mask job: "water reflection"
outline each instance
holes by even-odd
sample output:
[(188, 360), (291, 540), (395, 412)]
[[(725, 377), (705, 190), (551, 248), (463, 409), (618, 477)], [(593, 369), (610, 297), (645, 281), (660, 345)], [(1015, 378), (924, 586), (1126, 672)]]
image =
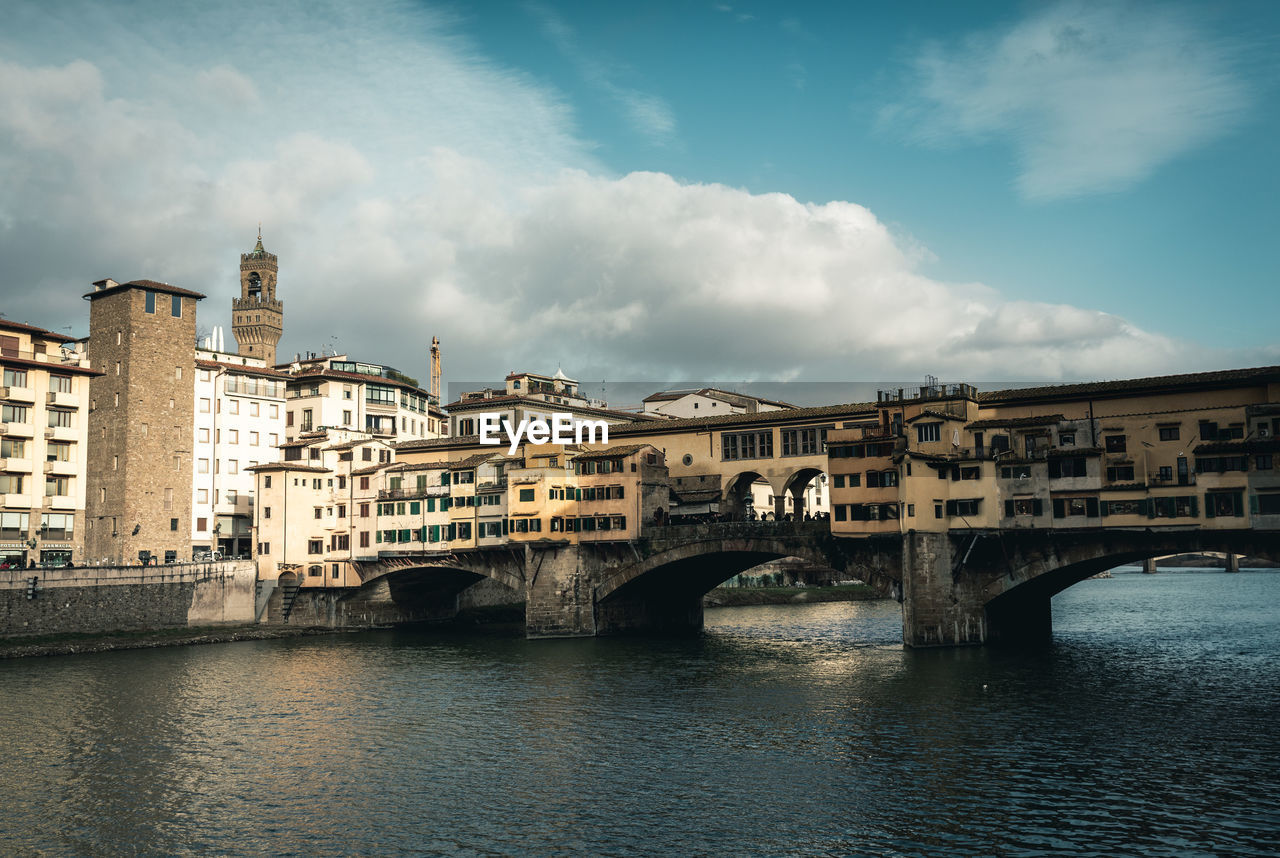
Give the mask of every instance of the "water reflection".
[(0, 852), (61, 855), (160, 854), (760, 854), (1271, 854), (1280, 846), (1275, 720), (1280, 711), (1280, 574), (1125, 576), (1083, 583), (1055, 599), (1056, 646), (1044, 653), (989, 650), (907, 651), (899, 646), (900, 616), (892, 603), (857, 603), (712, 610), (702, 638), (526, 642), (522, 639), (394, 632), (0, 663), (0, 799), (8, 811)]

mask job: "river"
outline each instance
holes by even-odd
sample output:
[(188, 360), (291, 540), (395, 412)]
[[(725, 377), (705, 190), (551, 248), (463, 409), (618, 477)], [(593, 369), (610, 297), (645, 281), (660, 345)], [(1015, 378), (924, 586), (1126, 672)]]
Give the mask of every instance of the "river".
[(0, 854), (9, 855), (972, 855), (1276, 855), (1280, 845), (1280, 573), (1176, 571), (1085, 581), (1054, 599), (1055, 643), (1047, 652), (903, 650), (898, 606), (890, 601), (709, 609), (704, 634), (693, 638), (527, 641), (510, 635), (396, 631), (18, 660), (0, 663)]

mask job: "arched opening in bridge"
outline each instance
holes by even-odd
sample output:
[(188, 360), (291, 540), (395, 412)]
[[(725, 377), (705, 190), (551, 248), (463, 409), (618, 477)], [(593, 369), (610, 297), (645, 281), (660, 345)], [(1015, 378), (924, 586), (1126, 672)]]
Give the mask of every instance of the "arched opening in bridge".
[(524, 591), (516, 588), (516, 582), (501, 580), (470, 569), (446, 565), (409, 565), (389, 570), (367, 581), (348, 599), (353, 609), (375, 611), (385, 617), (388, 622), (432, 622), (452, 619), (462, 611), (473, 608), (524, 603)]
[(757, 519), (766, 511), (757, 507), (757, 497), (771, 496), (772, 490), (767, 479), (756, 471), (744, 471), (731, 478), (725, 485), (721, 502), (721, 514), (724, 519), (734, 521), (750, 520), (754, 515)]
[(841, 578), (863, 581), (887, 598), (897, 596), (901, 589), (896, 577), (900, 554), (895, 546), (870, 539), (836, 546), (828, 536), (816, 535), (816, 528), (782, 526), (775, 532), (751, 532), (753, 528), (770, 530), (766, 524), (722, 525), (727, 530), (741, 530), (742, 536), (715, 537), (679, 545), (619, 571), (613, 578), (605, 578), (596, 589), (596, 634), (642, 631), (696, 630), (702, 628), (702, 598), (717, 586), (738, 575), (770, 562), (790, 557), (800, 557), (814, 568), (842, 567)]
[(784, 503), (791, 508), (784, 511), (790, 514), (793, 520), (800, 521), (820, 518), (829, 515), (830, 503), (828, 475), (820, 469), (808, 467), (800, 469), (788, 477), (784, 487), (783, 496)]
[[(1052, 598), (1082, 581), (1122, 566), (1133, 566), (1154, 572), (1154, 559), (1174, 555), (1167, 547), (1153, 547), (1114, 551), (1080, 559), (1037, 574), (1034, 569), (1016, 569), (1011, 576), (1002, 576), (1010, 585), (1001, 593), (984, 605), (988, 640), (998, 643), (1047, 644), (1052, 640)], [(1255, 545), (1246, 550), (1248, 555), (1275, 563), (1280, 556), (1277, 546)], [(1238, 571), (1238, 555), (1230, 550), (1220, 553), (1226, 558), (1235, 558), (1237, 562), (1226, 561), (1226, 570)], [(1231, 547), (1229, 541), (1224, 540), (1224, 547)]]

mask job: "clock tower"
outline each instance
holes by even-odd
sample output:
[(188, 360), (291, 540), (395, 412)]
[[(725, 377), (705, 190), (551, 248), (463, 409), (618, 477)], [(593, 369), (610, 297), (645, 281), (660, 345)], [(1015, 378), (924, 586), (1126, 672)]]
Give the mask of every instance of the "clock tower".
[(232, 330), (240, 355), (264, 359), (269, 368), (276, 364), (276, 348), (282, 334), (283, 318), (283, 303), (276, 298), (278, 263), (276, 255), (264, 251), (260, 229), (257, 242), (252, 252), (241, 254), (240, 270), (241, 296), (233, 301)]

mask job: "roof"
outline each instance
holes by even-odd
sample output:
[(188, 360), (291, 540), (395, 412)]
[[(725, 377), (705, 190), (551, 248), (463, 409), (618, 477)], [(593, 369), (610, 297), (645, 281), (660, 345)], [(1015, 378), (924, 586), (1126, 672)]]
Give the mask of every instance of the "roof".
[(202, 359), (196, 359), (196, 367), (206, 369), (220, 369), (240, 374), (280, 379), (287, 379), (291, 376), (286, 373), (273, 369)]
[(646, 444), (634, 444), (630, 445), (614, 446), (598, 450), (592, 450), (577, 454), (569, 458), (573, 461), (591, 459), (613, 458), (629, 456), (641, 450), (653, 446)]
[(430, 470), (442, 470), (450, 468), (450, 462), (441, 462), (419, 463), (397, 463), (388, 467), (386, 471), (404, 472), (408, 472)]
[(0, 317), (0, 329), (18, 331), (61, 342), (72, 342), (77, 341), (75, 337), (59, 334), (43, 328), (25, 323), (17, 322)]
[(481, 453), (470, 456), (463, 459), (447, 463), (450, 470), (473, 468), (491, 459), (496, 455), (502, 455), (495, 451)]
[[(86, 300), (91, 300), (133, 288), (162, 292), (183, 297), (189, 297), (199, 300), (205, 298), (205, 294), (157, 281), (145, 279), (132, 281), (125, 283), (116, 283), (108, 279), (95, 282), (95, 290), (83, 295)], [(97, 288), (99, 284), (103, 284), (101, 288)], [(114, 285), (104, 285), (109, 283), (114, 283)]]
[(258, 472), (271, 471), (301, 471), (319, 473), (330, 473), (333, 471), (328, 468), (295, 462), (283, 462), (266, 463), (247, 467), (243, 470)]
[(452, 414), (460, 412), (488, 409), (492, 404), (515, 404), (523, 402), (535, 404), (554, 413), (557, 406), (565, 411), (606, 416), (616, 416), (632, 422), (664, 422), (647, 415), (610, 409), (602, 409), (574, 403), (558, 403), (532, 396), (516, 394), (510, 394), (490, 397), (481, 397), (464, 400), (458, 400), (444, 407)]
[(319, 378), (329, 378), (398, 387), (413, 391), (429, 398), (430, 392), (402, 380), (336, 370), (327, 367), (312, 366), (306, 367), (295, 373), (284, 373), (289, 380), (305, 380)]
[(1182, 388), (1229, 387), (1243, 383), (1274, 383), (1280, 381), (1280, 366), (1258, 367), (1131, 379), (1042, 386), (1038, 387), (987, 391), (978, 393), (978, 401), (983, 404), (989, 404), (1048, 399), (1070, 399), (1091, 396), (1102, 396), (1129, 394), (1141, 392), (1162, 392)]
[(921, 419), (929, 418), (940, 419), (948, 421), (964, 421), (965, 417), (947, 412), (942, 410), (925, 408), (903, 422), (910, 424)]
[(726, 402), (735, 405), (746, 405), (752, 402), (775, 406), (781, 408), (796, 408), (793, 404), (764, 398), (748, 394), (743, 394), (711, 387), (675, 389), (654, 393), (644, 398), (642, 402), (673, 401), (691, 395), (698, 395)]
[(965, 427), (969, 429), (1008, 428), (1019, 428), (1045, 426), (1053, 425), (1065, 421), (1065, 416), (1060, 414), (1043, 416), (999, 419), (987, 419), (970, 422)]
[(369, 475), (390, 467), (390, 463), (375, 463), (369, 466), (357, 469), (351, 471), (352, 476), (360, 476)]
[(1280, 438), (1266, 438), (1264, 439), (1249, 439), (1230, 441), (1221, 441), (1198, 444), (1193, 451), (1196, 455), (1207, 454), (1227, 454), (1280, 452)]

